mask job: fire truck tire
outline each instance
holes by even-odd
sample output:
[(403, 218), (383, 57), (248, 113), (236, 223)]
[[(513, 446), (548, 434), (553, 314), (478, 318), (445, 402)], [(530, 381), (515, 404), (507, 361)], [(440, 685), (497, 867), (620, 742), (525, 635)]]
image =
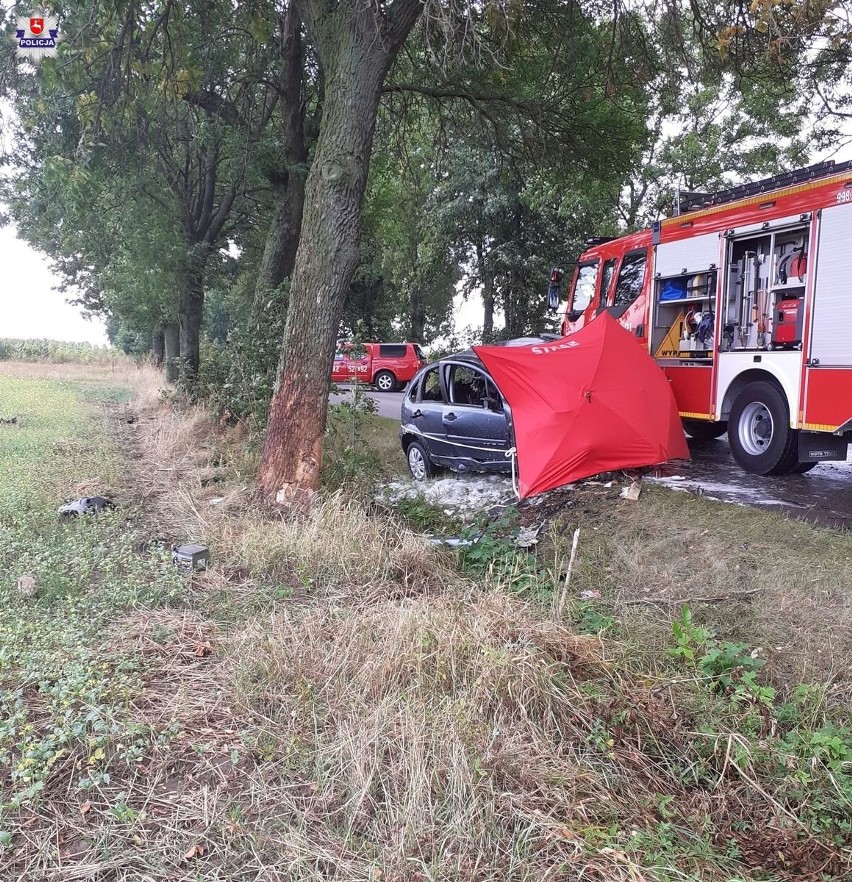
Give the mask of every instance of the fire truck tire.
[(733, 458), (745, 471), (768, 476), (788, 474), (798, 466), (798, 433), (790, 428), (788, 406), (782, 392), (772, 382), (758, 381), (749, 384), (740, 393), (732, 406), (728, 421), (728, 438)]
[(390, 371), (384, 370), (378, 372), (374, 378), (373, 382), (378, 391), (383, 392), (394, 392), (397, 388), (397, 381), (395, 375)]
[(406, 450), (406, 457), (410, 472), (416, 481), (422, 481), (428, 478), (434, 477), (436, 470), (423, 445), (419, 442), (413, 441), (408, 446)]
[(686, 433), (695, 441), (709, 441), (721, 437), (727, 430), (727, 422), (723, 421), (716, 422), (693, 420), (683, 420), (683, 426)]
[(809, 472), (819, 463), (815, 462), (806, 462), (804, 463), (798, 463), (792, 470), (792, 474), (803, 474)]

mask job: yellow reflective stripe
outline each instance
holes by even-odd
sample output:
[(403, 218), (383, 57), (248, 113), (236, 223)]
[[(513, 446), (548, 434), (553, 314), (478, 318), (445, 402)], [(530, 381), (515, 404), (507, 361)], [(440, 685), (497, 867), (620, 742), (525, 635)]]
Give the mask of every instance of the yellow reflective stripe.
[(712, 414), (707, 413), (685, 412), (680, 411), (679, 414), (681, 418), (688, 418), (703, 419), (712, 420)]
[(833, 432), (839, 427), (832, 425), (808, 423), (803, 423), (803, 429), (811, 431), (818, 431)]

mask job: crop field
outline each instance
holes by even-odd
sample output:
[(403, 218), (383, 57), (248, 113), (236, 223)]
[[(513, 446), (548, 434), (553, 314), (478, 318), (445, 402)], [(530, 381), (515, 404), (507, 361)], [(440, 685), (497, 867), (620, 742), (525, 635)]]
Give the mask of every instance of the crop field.
[[(373, 419), (356, 428), (376, 449), (360, 459), (345, 452), (346, 420), (333, 425), (325, 486), (309, 512), (270, 511), (250, 496), (257, 444), (241, 427), (221, 426), (200, 408), (161, 399), (151, 370), (31, 376), (20, 366), (0, 373), (0, 713), (0, 880), (118, 882), (247, 880), (481, 880), (631, 882), (839, 882), (852, 874), (852, 744), (848, 630), (852, 543), (848, 534), (729, 507), (652, 487), (634, 504), (597, 484), (579, 488), (532, 513), (549, 522), (537, 549), (521, 550), (512, 541), (524, 509), (487, 523), (450, 526), (476, 541), (456, 551), (436, 547), (425, 535), (450, 528), (440, 512), (411, 499), (395, 509), (376, 505), (364, 487), (371, 467), (381, 476), (392, 427)], [(170, 545), (189, 540), (210, 545), (211, 567), (185, 575), (172, 564)], [(114, 499), (116, 508), (69, 520), (57, 518), (57, 505), (96, 492)], [(579, 556), (567, 577), (572, 534), (580, 528)]]
[(127, 358), (119, 351), (111, 347), (94, 345), (90, 343), (80, 342), (71, 343), (46, 339), (28, 339), (0, 338), (0, 361), (47, 362), (58, 364), (113, 365), (123, 361)]

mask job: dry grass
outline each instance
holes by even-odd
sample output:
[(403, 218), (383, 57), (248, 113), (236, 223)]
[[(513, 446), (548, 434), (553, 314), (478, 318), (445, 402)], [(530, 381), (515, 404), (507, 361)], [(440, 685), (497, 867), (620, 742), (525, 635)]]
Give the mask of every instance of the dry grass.
[(184, 541), (204, 541), (212, 547), (214, 565), (201, 584), (232, 589), (236, 580), (242, 593), (249, 593), (259, 585), (275, 585), (280, 593), (328, 599), (406, 596), (461, 582), (449, 560), (426, 541), (389, 518), (368, 516), (362, 504), (341, 492), (320, 495), (307, 513), (284, 518), (274, 516), (252, 501), (253, 472), (256, 464), (256, 449), (241, 426), (218, 426), (202, 407), (178, 409), (135, 396), (131, 405), (140, 418), (137, 426), (128, 430), (136, 435), (137, 475), (160, 531)]
[[(647, 880), (665, 878), (730, 879), (734, 870), (712, 847), (733, 830), (748, 829), (742, 845), (758, 863), (775, 847), (784, 847), (789, 861), (831, 863), (832, 850), (778, 828), (773, 803), (722, 765), (724, 752), (696, 755), (690, 732), (692, 724), (668, 684), (632, 675), (618, 648), (542, 617), (539, 609), (501, 594), (477, 592), (339, 611), (319, 610), (306, 616), (287, 609), (236, 634), (229, 656), (237, 692), (266, 723), (270, 751), (305, 776), (271, 788), (261, 805), (279, 813), (272, 842), (289, 858), (286, 878), (387, 879), (542, 879)], [(661, 824), (672, 827), (668, 853), (656, 834)]]
[(162, 373), (149, 364), (145, 363), (140, 364), (123, 355), (116, 355), (109, 364), (94, 364), (0, 361), (0, 373), (14, 377), (33, 378), (57, 381), (64, 381), (99, 386), (119, 386), (136, 390), (140, 397), (148, 403), (152, 397), (157, 397), (164, 384)]
[(293, 586), (297, 590), (338, 602), (344, 599), (406, 596), (458, 585), (461, 580), (448, 559), (425, 540), (384, 517), (367, 515), (363, 505), (338, 492), (317, 501), (306, 515), (271, 523), (260, 519), (243, 523), (225, 541), (234, 549), (234, 556), (254, 574)]
[[(683, 602), (691, 605), (697, 620), (716, 629), (722, 638), (742, 641), (759, 649), (769, 662), (767, 670), (781, 683), (809, 682), (827, 684), (836, 701), (852, 702), (852, 533), (804, 523), (768, 512), (734, 506), (655, 488), (647, 488), (637, 504), (601, 496), (585, 500), (582, 514), (570, 513), (570, 524), (582, 526), (577, 587), (601, 589), (621, 620), (651, 647), (670, 640), (669, 624)], [(556, 532), (557, 544), (567, 546), (571, 531)]]
[[(119, 762), (122, 734), (109, 735), (106, 759), (113, 778), (83, 793), (73, 789), (75, 753), (62, 759), (40, 798), (16, 818), (14, 853), (0, 853), (0, 875), (29, 882), (184, 882), (316, 880), (626, 882), (728, 882), (733, 879), (841, 879), (850, 868), (849, 853), (801, 829), (754, 746), (734, 728), (707, 730), (701, 710), (716, 699), (685, 677), (679, 682), (652, 672), (661, 667), (616, 641), (579, 634), (545, 604), (526, 602), (499, 589), (488, 572), (475, 584), (457, 571), (453, 556), (340, 493), (321, 496), (308, 512), (285, 518), (254, 508), (248, 498), (255, 452), (242, 431), (216, 426), (202, 410), (168, 408), (153, 391), (158, 378), (137, 378), (137, 397), (119, 425), (135, 471), (131, 483), (152, 529), (170, 541), (208, 541), (214, 566), (185, 585), (184, 608), (138, 609), (116, 618), (98, 651), (140, 673), (141, 685), (125, 710), (140, 733), (138, 760)], [(804, 526), (772, 538), (785, 522), (759, 512), (735, 523), (720, 523), (714, 504), (653, 490), (635, 505), (577, 495), (563, 529), (550, 530), (558, 559), (578, 522), (582, 529), (579, 560), (570, 589), (601, 588), (630, 626), (660, 646), (677, 598), (749, 590), (759, 573), (773, 603), (802, 601), (810, 583), (827, 591), (833, 573), (851, 574), (845, 537)], [(766, 636), (793, 626), (751, 594), (727, 606), (696, 604), (721, 627)], [(816, 532), (790, 585), (791, 545)], [(769, 724), (757, 710), (733, 712), (768, 738)], [(823, 594), (833, 615), (846, 616), (843, 596)], [(820, 657), (818, 630), (798, 660)], [(725, 556), (735, 538), (747, 547)], [(828, 668), (840, 664), (839, 639)], [(814, 628), (816, 609), (803, 624)]]

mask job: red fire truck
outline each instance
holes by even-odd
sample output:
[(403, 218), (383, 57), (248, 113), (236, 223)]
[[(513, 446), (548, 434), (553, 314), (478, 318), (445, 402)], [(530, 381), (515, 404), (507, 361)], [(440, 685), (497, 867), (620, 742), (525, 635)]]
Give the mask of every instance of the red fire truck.
[(769, 476), (806, 471), (822, 460), (845, 460), (852, 435), (852, 163), (827, 162), (714, 194), (690, 194), (673, 216), (655, 223), (652, 229), (616, 239), (592, 239), (574, 269), (562, 331), (568, 335), (606, 309), (647, 348), (669, 377), (687, 433), (698, 439), (715, 438), (727, 431), (733, 457), (744, 470)]

